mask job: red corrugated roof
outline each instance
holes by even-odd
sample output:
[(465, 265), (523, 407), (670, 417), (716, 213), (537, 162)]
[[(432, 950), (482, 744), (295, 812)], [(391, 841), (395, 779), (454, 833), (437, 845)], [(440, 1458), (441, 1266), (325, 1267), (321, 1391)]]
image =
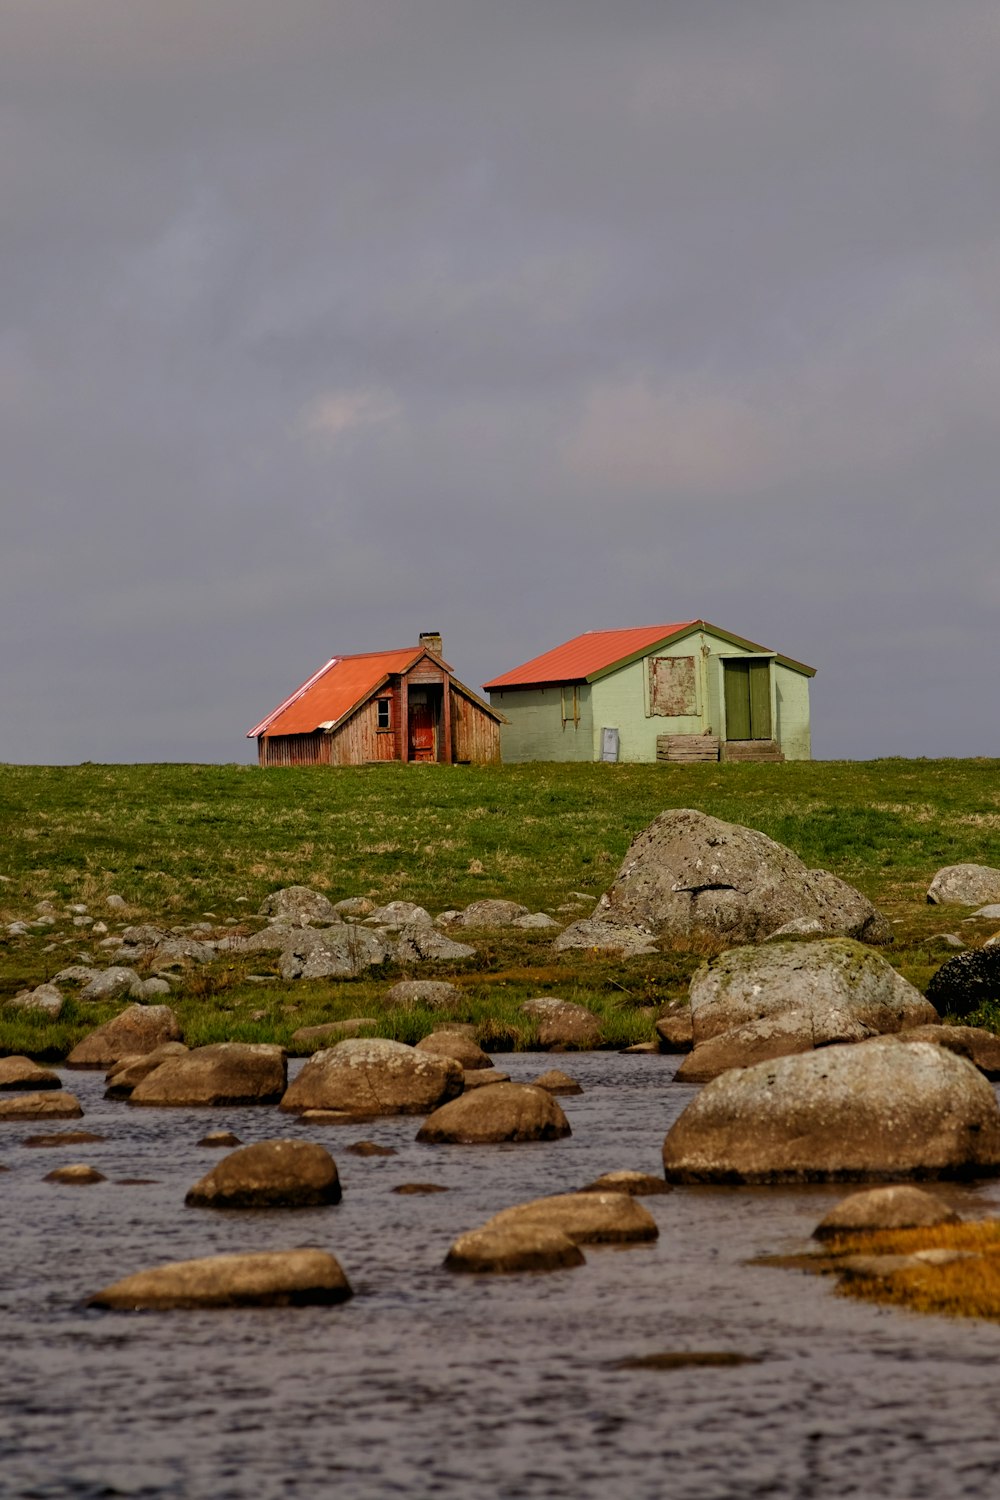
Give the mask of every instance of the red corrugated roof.
[(486, 690), (546, 683), (582, 681), (632, 656), (650, 649), (673, 636), (700, 623), (696, 620), (626, 629), (587, 632), (483, 684)]
[(424, 652), (422, 647), (410, 647), (405, 649), (332, 658), (260, 723), (246, 733), (249, 739), (265, 733), (279, 735), (312, 733), (321, 726), (332, 726), (372, 694), (388, 675), (405, 671)]

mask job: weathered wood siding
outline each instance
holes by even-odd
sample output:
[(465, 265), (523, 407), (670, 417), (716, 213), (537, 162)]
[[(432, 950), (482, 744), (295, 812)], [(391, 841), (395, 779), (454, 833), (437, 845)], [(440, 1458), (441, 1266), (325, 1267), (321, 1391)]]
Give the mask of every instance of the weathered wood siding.
[(310, 734), (279, 736), (262, 735), (258, 739), (258, 758), (260, 766), (303, 766), (329, 763), (329, 739), (321, 731)]
[(330, 764), (341, 766), (399, 759), (400, 733), (398, 691), (394, 696), (392, 716), (394, 726), (386, 732), (377, 729), (377, 696), (389, 696), (388, 689), (367, 702), (341, 726), (326, 736), (330, 743)]
[(452, 755), (455, 762), (488, 763), (499, 763), (501, 758), (500, 735), (500, 724), (452, 686), (450, 693), (450, 704), (452, 735)]

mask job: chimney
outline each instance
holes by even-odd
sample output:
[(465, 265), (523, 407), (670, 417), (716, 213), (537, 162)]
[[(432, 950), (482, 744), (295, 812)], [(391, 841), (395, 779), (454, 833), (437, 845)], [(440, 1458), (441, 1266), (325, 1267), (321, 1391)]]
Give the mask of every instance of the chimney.
[(421, 632), (419, 636), (419, 643), (420, 647), (432, 652), (436, 655), (440, 656), (442, 652), (442, 637), (440, 632), (432, 631)]

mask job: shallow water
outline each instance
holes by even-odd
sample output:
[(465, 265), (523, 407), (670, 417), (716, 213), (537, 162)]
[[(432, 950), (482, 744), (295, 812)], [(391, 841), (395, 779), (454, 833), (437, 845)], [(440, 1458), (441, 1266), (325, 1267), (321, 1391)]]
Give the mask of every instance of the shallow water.
[[(590, 1053), (558, 1060), (587, 1090), (562, 1102), (574, 1132), (562, 1143), (488, 1147), (418, 1146), (414, 1118), (310, 1129), (270, 1109), (152, 1111), (104, 1101), (101, 1073), (65, 1074), (87, 1111), (83, 1122), (0, 1124), (0, 1330), (0, 1495), (36, 1500), (64, 1497), (241, 1497), (356, 1496), (622, 1497), (721, 1500), (725, 1497), (963, 1497), (994, 1493), (1000, 1471), (1000, 1328), (879, 1309), (833, 1297), (830, 1280), (744, 1264), (750, 1256), (798, 1247), (842, 1189), (683, 1189), (644, 1201), (661, 1228), (653, 1248), (586, 1248), (587, 1266), (550, 1275), (486, 1278), (448, 1274), (440, 1264), (453, 1237), (510, 1203), (581, 1186), (606, 1169), (659, 1170), (663, 1134), (696, 1090), (672, 1084), (673, 1058)], [(327, 1247), (341, 1260), (357, 1296), (343, 1307), (127, 1314), (83, 1310), (85, 1296), (129, 1272), (173, 1258), (301, 1245)], [(212, 1128), (232, 1128), (246, 1143), (284, 1134), (323, 1141), (338, 1159), (345, 1199), (332, 1209), (247, 1214), (185, 1209), (185, 1190), (223, 1154), (196, 1146)], [(761, 1362), (737, 1367), (617, 1370), (621, 1358), (677, 1350), (737, 1351)], [(105, 1143), (45, 1150), (22, 1147), (24, 1136), (78, 1127), (106, 1134)], [(56, 1164), (93, 1163), (110, 1180), (87, 1188), (43, 1182)], [(1000, 1208), (1000, 1185), (945, 1191), (975, 1213)], [(520, 1081), (553, 1065), (550, 1056), (523, 1054), (497, 1060)], [(353, 1158), (342, 1148), (361, 1137), (397, 1147), (395, 1158)], [(398, 1197), (391, 1186), (416, 1181), (447, 1184), (449, 1193)]]

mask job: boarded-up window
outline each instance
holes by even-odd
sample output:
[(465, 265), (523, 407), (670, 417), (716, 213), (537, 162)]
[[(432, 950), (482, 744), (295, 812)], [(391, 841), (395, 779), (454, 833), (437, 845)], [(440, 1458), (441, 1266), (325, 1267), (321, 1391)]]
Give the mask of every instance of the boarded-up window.
[(694, 656), (650, 658), (649, 665), (650, 701), (650, 715), (676, 717), (697, 715), (696, 661)]

